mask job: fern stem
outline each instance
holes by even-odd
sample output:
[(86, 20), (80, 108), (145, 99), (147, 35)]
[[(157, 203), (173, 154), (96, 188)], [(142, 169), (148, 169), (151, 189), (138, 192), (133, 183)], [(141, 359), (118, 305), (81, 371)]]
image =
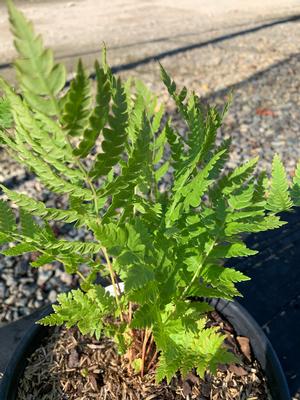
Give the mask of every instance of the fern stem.
[(154, 338), (152, 333), (150, 333), (151, 336), (150, 341), (147, 347), (145, 356), (145, 360), (146, 360), (150, 352), (152, 345), (154, 341)]
[(101, 247), (101, 249), (103, 253), (107, 263), (107, 268), (108, 266), (110, 276), (112, 283), (113, 288), (117, 306), (119, 310), (120, 314), (121, 321), (123, 322), (124, 320), (122, 308), (119, 299), (119, 295), (120, 295), (117, 284), (116, 285), (115, 274), (112, 265), (109, 259), (109, 257), (107, 251), (105, 247)]
[(84, 281), (86, 281), (86, 279), (80, 271), (77, 271), (77, 275)]
[(86, 178), (91, 190), (93, 194), (94, 203), (95, 209), (95, 211), (97, 215), (97, 220), (99, 217), (99, 210), (97, 200), (97, 193), (95, 188), (92, 182), (86, 173)]
[(150, 330), (146, 328), (143, 342), (142, 349), (142, 355), (141, 372), (141, 377), (145, 376), (144, 375), (145, 369), (145, 360), (147, 344), (149, 338), (151, 334), (151, 332)]
[(148, 372), (154, 363), (157, 357), (158, 353), (157, 349), (154, 354), (147, 367)]
[[(128, 349), (127, 355), (128, 359), (129, 368), (128, 369), (130, 373), (132, 370), (133, 352), (132, 345), (130, 345)], [(129, 302), (128, 309), (128, 325), (130, 325), (132, 320), (132, 302)], [(129, 330), (129, 334), (132, 339), (134, 336), (133, 330), (130, 327)]]
[[(80, 159), (80, 157), (75, 157), (75, 161), (77, 165), (80, 170), (84, 175), (87, 183), (91, 190), (93, 194), (94, 205), (96, 214), (98, 220), (99, 214), (99, 210), (97, 200), (97, 193), (94, 185), (88, 174), (88, 172), (86, 168), (84, 166)], [(67, 135), (67, 141), (70, 148), (73, 153), (73, 148), (69, 135)]]

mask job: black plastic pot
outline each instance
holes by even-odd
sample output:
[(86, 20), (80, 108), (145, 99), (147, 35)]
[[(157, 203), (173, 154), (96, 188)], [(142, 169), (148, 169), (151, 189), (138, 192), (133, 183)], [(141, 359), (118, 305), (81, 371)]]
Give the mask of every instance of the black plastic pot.
[[(269, 341), (262, 330), (256, 322), (244, 308), (239, 304), (235, 302), (228, 302), (221, 300), (212, 300), (210, 302), (232, 325), (238, 335), (247, 336), (250, 340), (253, 352), (256, 358), (260, 363), (265, 374), (273, 400), (290, 400), (291, 398), (286, 380), (279, 361), (275, 352)], [(30, 355), (38, 346), (43, 338), (47, 335), (47, 328), (34, 324), (25, 332), (5, 371), (4, 376), (0, 384), (0, 400), (15, 400), (18, 386), (18, 382), (23, 373), (26, 366), (26, 360)], [(51, 312), (52, 308), (50, 306), (43, 311), (43, 314), (40, 318), (44, 315)]]

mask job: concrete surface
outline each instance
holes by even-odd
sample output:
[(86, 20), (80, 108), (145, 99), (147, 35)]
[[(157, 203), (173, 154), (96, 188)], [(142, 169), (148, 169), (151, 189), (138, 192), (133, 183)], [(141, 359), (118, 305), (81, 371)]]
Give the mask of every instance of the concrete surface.
[[(300, 2), (296, 0), (250, 0), (166, 0), (162, 1), (154, 0), (75, 0), (71, 1), (59, 0), (18, 0), (17, 4), (35, 24), (37, 32), (42, 33), (46, 44), (54, 48), (57, 58), (62, 59), (66, 62), (69, 70), (73, 69), (75, 61), (80, 55), (90, 67), (94, 59), (99, 53), (103, 41), (107, 44), (109, 51), (109, 59), (112, 65), (129, 63), (138, 59), (149, 57), (163, 51), (169, 51), (178, 47), (192, 45), (200, 40), (208, 40), (227, 33), (238, 32), (246, 27), (250, 27), (263, 22), (270, 22), (280, 18), (300, 15)], [(4, 1), (0, 0), (0, 66), (1, 74), (8, 78), (14, 79), (8, 64), (13, 60), (15, 55), (8, 23)]]

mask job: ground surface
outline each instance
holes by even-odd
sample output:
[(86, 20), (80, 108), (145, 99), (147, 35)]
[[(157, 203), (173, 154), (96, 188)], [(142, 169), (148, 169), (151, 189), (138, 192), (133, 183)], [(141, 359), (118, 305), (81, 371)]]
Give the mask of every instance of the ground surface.
[[(300, 46), (299, 30), (293, 23), (286, 29), (286, 19), (290, 17), (298, 18), (300, 13), (300, 3), (296, 0), (253, 1), (223, 0), (214, 1), (204, 0), (163, 0), (114, 0), (110, 1), (88, 0), (61, 1), (45, 0), (41, 1), (20, 0), (19, 5), (34, 22), (38, 32), (42, 33), (47, 44), (54, 48), (57, 58), (65, 60), (71, 70), (78, 56), (84, 58), (88, 66), (92, 65), (94, 58), (99, 54), (103, 40), (107, 44), (109, 51), (109, 58), (112, 65), (124, 65), (154, 57), (167, 58), (168, 53), (173, 52), (166, 62), (181, 79), (188, 74), (189, 80), (194, 79), (202, 91), (208, 91), (234, 83), (298, 51)], [(1, 0), (0, 9), (0, 66), (4, 75), (11, 76), (7, 66), (14, 57), (14, 53), (4, 5)], [(196, 52), (196, 57), (186, 52), (188, 46), (201, 47), (201, 51)], [(158, 69), (155, 65), (155, 72), (146, 69), (150, 79), (156, 78)], [(216, 46), (208, 44), (214, 39)], [(182, 54), (186, 56), (173, 57)]]
[[(231, 88), (235, 94), (233, 105), (219, 136), (231, 133), (233, 140), (232, 166), (242, 159), (257, 155), (261, 156), (261, 166), (269, 166), (273, 153), (277, 152), (282, 156), (289, 173), (293, 174), (295, 162), (300, 156), (300, 1), (267, 0), (263, 1), (253, 0), (197, 0), (124, 0), (80, 0), (70, 1), (58, 0), (40, 1), (19, 0), (18, 4), (34, 22), (38, 32), (42, 33), (47, 44), (54, 48), (57, 59), (65, 61), (71, 74), (77, 57), (81, 56), (91, 72), (93, 61), (100, 54), (102, 42), (107, 44), (109, 61), (122, 76), (138, 76), (159, 93), (162, 100), (166, 100), (166, 93), (159, 81), (159, 69), (156, 60), (160, 60), (180, 85), (185, 85), (202, 95), (204, 100), (222, 103), (226, 94)], [(261, 257), (242, 266), (253, 276), (253, 284), (244, 290), (246, 299), (244, 303), (268, 333), (281, 359), (293, 394), (300, 390), (300, 369), (298, 363), (300, 356), (300, 320), (299, 213), (291, 217), (291, 231), (283, 231), (275, 238), (271, 235), (266, 237), (261, 245), (264, 250)], [(63, 290), (71, 284), (71, 278), (58, 268), (35, 271), (29, 270), (27, 258), (11, 259), (0, 260), (0, 325), (13, 321), (55, 298), (58, 291)], [(9, 186), (29, 193), (40, 192), (39, 197), (47, 200), (49, 206), (53, 205), (53, 198), (42, 192), (41, 186), (12, 161), (0, 149), (0, 180)], [(4, 5), (0, 0), (0, 73), (14, 83), (14, 77), (10, 64), (14, 56)], [(13, 337), (5, 330), (0, 338), (0, 343)], [(0, 353), (0, 361), (4, 360), (10, 352)], [(68, 230), (70, 236), (75, 238), (76, 232)], [(11, 348), (11, 342), (6, 343), (6, 349)], [(175, 118), (176, 124), (181, 127), (181, 123)], [(169, 112), (174, 113), (170, 105)]]

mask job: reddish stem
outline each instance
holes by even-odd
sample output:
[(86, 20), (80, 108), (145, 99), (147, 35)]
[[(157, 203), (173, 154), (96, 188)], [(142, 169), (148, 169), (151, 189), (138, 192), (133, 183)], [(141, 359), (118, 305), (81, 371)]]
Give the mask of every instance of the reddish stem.
[(150, 362), (147, 367), (147, 371), (148, 369), (148, 372), (154, 363), (157, 357), (158, 353), (158, 351), (155, 351), (155, 352), (151, 360), (150, 361)]
[(151, 333), (147, 328), (145, 331), (145, 333), (143, 342), (142, 351), (142, 358), (141, 373), (142, 378), (144, 375), (145, 365), (145, 361), (146, 349), (147, 343)]

